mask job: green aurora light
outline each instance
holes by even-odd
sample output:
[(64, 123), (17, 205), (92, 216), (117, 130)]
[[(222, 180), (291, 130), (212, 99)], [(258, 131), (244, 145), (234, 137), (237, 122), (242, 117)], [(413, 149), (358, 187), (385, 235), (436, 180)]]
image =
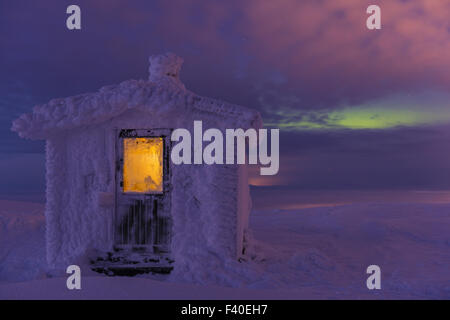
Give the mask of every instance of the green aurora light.
[(288, 130), (330, 130), (349, 129), (353, 130), (364, 129), (371, 129), (375, 130), (388, 129), (400, 127), (411, 127), (450, 124), (450, 106), (448, 102), (438, 101), (427, 101), (432, 103), (432, 107), (424, 107), (423, 101), (399, 101), (395, 99), (388, 101), (380, 101), (376, 103), (364, 104), (359, 106), (347, 107), (330, 110), (304, 111), (296, 111), (291, 109), (279, 110), (275, 113), (277, 120), (268, 121), (267, 126)]

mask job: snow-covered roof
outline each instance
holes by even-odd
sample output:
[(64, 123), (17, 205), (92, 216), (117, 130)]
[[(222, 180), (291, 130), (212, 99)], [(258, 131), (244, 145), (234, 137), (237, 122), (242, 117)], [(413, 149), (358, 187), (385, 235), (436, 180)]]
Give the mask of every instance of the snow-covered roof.
[(22, 137), (33, 139), (44, 139), (62, 131), (88, 125), (98, 124), (118, 116), (130, 109), (135, 109), (150, 112), (154, 117), (161, 113), (172, 112), (179, 113), (197, 111), (210, 114), (214, 114), (225, 119), (236, 127), (247, 128), (253, 127), (258, 128), (262, 126), (262, 121), (259, 113), (254, 110), (215, 99), (203, 97), (185, 89), (179, 78), (179, 72), (184, 59), (172, 54), (150, 56), (149, 80), (129, 80), (116, 85), (102, 87), (98, 92), (83, 94), (65, 98), (53, 99), (46, 104), (34, 106), (33, 112), (22, 115), (14, 121), (11, 129), (16, 132)]

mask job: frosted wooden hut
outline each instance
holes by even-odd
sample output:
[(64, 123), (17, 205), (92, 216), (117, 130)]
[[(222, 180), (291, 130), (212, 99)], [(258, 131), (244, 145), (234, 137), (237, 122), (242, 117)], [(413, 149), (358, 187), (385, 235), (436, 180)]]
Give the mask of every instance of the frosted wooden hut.
[(173, 54), (150, 56), (149, 80), (132, 80), (101, 88), (98, 92), (51, 100), (48, 104), (35, 106), (32, 113), (25, 114), (13, 122), (12, 130), (27, 139), (46, 139), (46, 229), (47, 259), (50, 266), (66, 266), (90, 252), (93, 265), (108, 272), (135, 269), (168, 271), (173, 268), (188, 269), (191, 262), (214, 256), (237, 259), (242, 255), (251, 202), (245, 165), (174, 165), (170, 158), (172, 129), (185, 128), (192, 132), (194, 120), (201, 120), (204, 128), (217, 128), (224, 131), (228, 128), (261, 128), (260, 114), (253, 110), (214, 99), (202, 97), (185, 89), (179, 78), (182, 59)]

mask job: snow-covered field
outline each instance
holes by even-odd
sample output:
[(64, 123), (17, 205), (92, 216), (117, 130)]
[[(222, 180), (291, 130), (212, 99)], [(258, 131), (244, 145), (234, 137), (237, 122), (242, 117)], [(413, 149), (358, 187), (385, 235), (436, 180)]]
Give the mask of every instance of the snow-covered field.
[[(108, 277), (99, 275), (82, 266), (82, 289), (70, 291), (66, 288), (66, 279), (63, 274), (47, 269), (45, 265), (45, 250), (43, 204), (0, 200), (0, 299), (17, 298), (48, 298), (191, 299), (387, 299), (411, 298), (416, 299), (450, 299), (450, 204), (360, 204), (318, 207), (292, 210), (276, 210), (252, 212), (250, 221), (253, 237), (252, 245), (249, 249), (249, 262), (216, 264), (213, 271), (218, 276), (206, 279), (156, 276), (124, 277)], [(367, 290), (366, 285), (366, 267), (373, 264), (379, 265), (381, 269), (381, 290)]]

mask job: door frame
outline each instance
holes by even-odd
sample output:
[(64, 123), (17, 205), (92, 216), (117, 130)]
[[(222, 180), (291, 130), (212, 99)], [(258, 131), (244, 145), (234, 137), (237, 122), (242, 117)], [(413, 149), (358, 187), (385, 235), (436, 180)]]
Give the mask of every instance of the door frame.
[(165, 210), (168, 210), (171, 219), (171, 193), (172, 189), (171, 180), (171, 163), (170, 154), (172, 146), (171, 136), (173, 129), (165, 128), (141, 129), (123, 129), (115, 128), (114, 131), (115, 147), (114, 188), (114, 199), (113, 232), (113, 248), (125, 249), (125, 248), (146, 250), (150, 245), (143, 245), (133, 244), (129, 245), (119, 244), (117, 230), (119, 201), (125, 194), (121, 188), (123, 187), (123, 138), (136, 138), (140, 137), (147, 138), (163, 138), (163, 192), (147, 193), (128, 193), (137, 199), (138, 198), (145, 200), (151, 197), (163, 198), (166, 197), (167, 201)]

